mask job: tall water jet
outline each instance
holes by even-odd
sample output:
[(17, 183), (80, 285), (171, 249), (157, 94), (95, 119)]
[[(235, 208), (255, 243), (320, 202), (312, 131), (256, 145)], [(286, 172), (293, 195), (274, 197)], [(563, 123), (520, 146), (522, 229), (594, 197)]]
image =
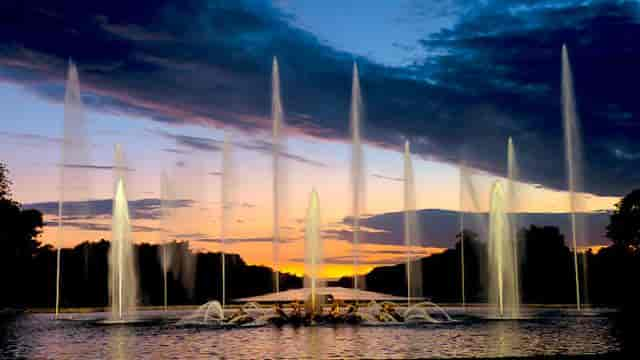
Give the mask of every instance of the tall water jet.
[(459, 223), (460, 245), (461, 285), (461, 303), (464, 308), (466, 305), (466, 297), (465, 274), (465, 269), (464, 226), (464, 217), (467, 209), (466, 204), (465, 183), (468, 179), (470, 175), (468, 169), (463, 162), (460, 164), (459, 195)]
[(320, 209), (318, 193), (313, 189), (310, 196), (306, 219), (305, 238), (304, 248), (305, 256), (304, 270), (305, 274), (304, 279), (304, 286), (308, 293), (306, 305), (305, 307), (313, 313), (317, 313), (320, 306), (317, 294), (317, 289), (322, 286), (319, 279), (322, 267), (323, 249), (320, 226), (321, 222), (320, 215)]
[(416, 199), (414, 177), (409, 141), (405, 141), (404, 156), (404, 241), (407, 253), (406, 258), (407, 303), (410, 307), (412, 299), (422, 298), (422, 271), (420, 262), (415, 257), (413, 247), (418, 246), (419, 236), (418, 224), (416, 210)]
[(354, 289), (364, 288), (363, 284), (359, 284), (359, 278), (358, 274), (360, 253), (360, 244), (361, 240), (360, 223), (361, 215), (364, 210), (364, 197), (365, 189), (363, 148), (362, 150), (361, 131), (362, 102), (357, 64), (354, 61), (353, 68), (352, 90), (351, 99), (350, 122), (352, 140), (351, 176), (352, 194), (352, 209), (353, 231), (353, 263), (354, 267), (353, 284)]
[(520, 315), (518, 291), (515, 276), (516, 261), (514, 257), (514, 248), (515, 244), (509, 214), (509, 207), (508, 196), (502, 181), (498, 180), (492, 186), (490, 199), (489, 228), (489, 300), (494, 306), (494, 316), (502, 318), (516, 318)]
[[(582, 149), (579, 119), (577, 114), (573, 89), (573, 82), (570, 62), (567, 47), (563, 44), (562, 51), (562, 112), (563, 118), (564, 138), (569, 194), (569, 212), (570, 216), (572, 244), (574, 259), (576, 306), (579, 311), (582, 306), (581, 301), (580, 280), (578, 262), (578, 245), (584, 234), (584, 222), (581, 216), (576, 213), (581, 210), (581, 199), (578, 193), (582, 191)], [(586, 260), (582, 263), (586, 266)]]
[(161, 175), (160, 208), (160, 220), (162, 225), (160, 233), (161, 239), (161, 261), (163, 276), (163, 290), (164, 310), (166, 311), (168, 307), (168, 274), (171, 262), (172, 262), (172, 253), (169, 248), (169, 243), (171, 235), (171, 221), (174, 217), (174, 204), (175, 198), (173, 188), (170, 183), (169, 177), (164, 170)]
[(518, 198), (519, 194), (518, 189), (518, 182), (519, 172), (514, 144), (512, 138), (508, 137), (508, 167), (507, 190), (507, 200), (509, 221), (510, 241), (512, 243), (514, 280), (513, 297), (514, 304), (520, 305), (520, 281), (519, 270), (520, 266), (517, 235), (518, 223)]
[(121, 321), (132, 317), (136, 305), (138, 289), (137, 272), (135, 266), (134, 249), (132, 239), (130, 216), (126, 191), (125, 177), (126, 167), (121, 147), (116, 144), (115, 153), (115, 164), (114, 168), (115, 182), (112, 219), (112, 236), (109, 254), (109, 269), (110, 289), (111, 319)]
[[(64, 245), (64, 220), (65, 212), (64, 205), (65, 201), (86, 202), (84, 206), (85, 215), (90, 215), (88, 202), (90, 190), (89, 167), (90, 163), (87, 124), (82, 102), (80, 88), (78, 72), (74, 63), (70, 60), (68, 70), (64, 104), (63, 141), (61, 145), (61, 160), (59, 166), (59, 200), (57, 225), (56, 254), (56, 282), (55, 313), (56, 319), (59, 314), (61, 294), (61, 249)], [(85, 253), (85, 271), (88, 267), (88, 254)]]
[(271, 105), (272, 123), (272, 149), (273, 161), (272, 165), (273, 183), (273, 254), (274, 278), (274, 289), (276, 293), (279, 292), (280, 263), (279, 258), (279, 250), (282, 239), (282, 235), (280, 231), (280, 224), (282, 213), (284, 172), (283, 165), (284, 158), (281, 158), (281, 154), (284, 150), (284, 115), (281, 97), (280, 85), (279, 68), (277, 58), (274, 56), (272, 68), (272, 101)]
[(231, 199), (232, 175), (232, 150), (231, 135), (229, 131), (225, 132), (222, 155), (221, 203), (221, 226), (220, 231), (221, 253), (221, 260), (222, 306), (226, 306), (226, 266), (225, 262), (226, 242), (226, 238), (228, 230), (228, 226), (231, 219), (231, 208), (232, 204)]

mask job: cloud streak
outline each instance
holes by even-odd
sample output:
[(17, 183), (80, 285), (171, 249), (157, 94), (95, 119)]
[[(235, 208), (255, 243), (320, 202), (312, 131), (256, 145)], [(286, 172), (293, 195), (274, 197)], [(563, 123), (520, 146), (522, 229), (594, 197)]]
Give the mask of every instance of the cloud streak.
[[(72, 220), (81, 217), (88, 217), (92, 218), (109, 217), (112, 215), (112, 209), (113, 201), (110, 199), (97, 199), (86, 201), (68, 201), (63, 204), (63, 220)], [(132, 219), (138, 219), (151, 220), (160, 218), (161, 200), (157, 198), (145, 198), (147, 199), (130, 200), (128, 203)], [(24, 204), (23, 208), (32, 208), (41, 211), (44, 215), (57, 216), (59, 203), (53, 202), (45, 202)], [(176, 208), (182, 208), (191, 207), (195, 202), (191, 200), (179, 199), (167, 204)]]

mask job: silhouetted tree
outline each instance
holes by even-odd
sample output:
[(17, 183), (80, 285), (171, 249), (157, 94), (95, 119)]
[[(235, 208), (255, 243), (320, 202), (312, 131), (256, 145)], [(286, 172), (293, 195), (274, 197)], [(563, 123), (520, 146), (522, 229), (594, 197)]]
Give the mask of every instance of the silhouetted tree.
[[(486, 280), (486, 256), (485, 245), (479, 241), (479, 235), (471, 230), (463, 229), (460, 233), (456, 234), (456, 240), (455, 249), (460, 263), (462, 256), (461, 244), (464, 242), (464, 247), (465, 295), (467, 301), (479, 301), (484, 297), (486, 292), (482, 285)], [(462, 269), (461, 264), (456, 268), (458, 268), (456, 284), (458, 283), (457, 289), (461, 289), (460, 283), (462, 279), (461, 274)], [(461, 295), (457, 297), (460, 299)]]
[(42, 214), (36, 210), (23, 210), (18, 202), (11, 199), (10, 182), (6, 165), (0, 162), (0, 281), (3, 287), (3, 292), (0, 296), (0, 306), (17, 306), (23, 304), (27, 297), (28, 288), (31, 282), (29, 277), (32, 258), (40, 245), (37, 239), (43, 225)]
[(565, 244), (564, 237), (557, 227), (547, 226), (540, 227), (532, 225), (528, 228), (519, 230), (518, 237), (520, 243), (521, 269), (520, 274), (522, 294), (522, 299), (529, 303), (570, 303), (575, 301), (572, 296), (574, 287), (573, 276), (574, 272), (570, 250)]
[(612, 240), (615, 245), (633, 250), (637, 250), (640, 244), (640, 188), (628, 194), (619, 202), (615, 206), (616, 208), (613, 212), (610, 218), (610, 223), (607, 227), (607, 237)]
[(5, 163), (0, 162), (0, 200), (4, 200), (12, 198), (11, 197), (11, 190), (10, 188), (12, 183), (11, 182), (8, 176), (8, 170)]

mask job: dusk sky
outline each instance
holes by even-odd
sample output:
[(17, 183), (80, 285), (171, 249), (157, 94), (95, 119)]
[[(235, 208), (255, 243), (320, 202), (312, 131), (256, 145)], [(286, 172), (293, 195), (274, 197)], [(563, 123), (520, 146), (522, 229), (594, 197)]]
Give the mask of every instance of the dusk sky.
[[(203, 0), (67, 1), (59, 5), (47, 0), (3, 1), (0, 5), (0, 159), (10, 168), (15, 200), (44, 211), (48, 223), (40, 240), (55, 245), (63, 135), (65, 82), (70, 58), (77, 65), (87, 124), (86, 192), (91, 199), (89, 209), (71, 204), (65, 216), (64, 246), (110, 237), (113, 149), (118, 142), (126, 153), (128, 190), (136, 241), (159, 242), (164, 228), (176, 239), (189, 241), (193, 249), (219, 250), (221, 149), (225, 130), (233, 135), (233, 211), (227, 251), (239, 253), (248, 263), (272, 265), (271, 65), (274, 55), (278, 58), (286, 124), (286, 198), (282, 253), (283, 271), (302, 272), (304, 218), (311, 187), (318, 189), (325, 234), (326, 276), (352, 273), (349, 218), (351, 212), (349, 114), (353, 62), (358, 63), (364, 107), (363, 122), (367, 217), (360, 273), (378, 265), (404, 262), (399, 212), (403, 207), (402, 145), (411, 140), (417, 188), (417, 203), (423, 222), (422, 254), (454, 246), (460, 200), (459, 162), (472, 168), (481, 211), (486, 209), (491, 182), (506, 175), (508, 136), (515, 144), (522, 182), (518, 211), (530, 214), (531, 222), (566, 227), (568, 204), (561, 106), (561, 47), (566, 43), (571, 61), (583, 142), (585, 202), (582, 211), (590, 212), (589, 236), (580, 246), (605, 245), (606, 210), (640, 183), (640, 102), (636, 101), (640, 58), (640, 4), (636, 1), (455, 0), (347, 1), (209, 1)], [(167, 171), (181, 205), (174, 219), (164, 224), (158, 219), (161, 172)]]

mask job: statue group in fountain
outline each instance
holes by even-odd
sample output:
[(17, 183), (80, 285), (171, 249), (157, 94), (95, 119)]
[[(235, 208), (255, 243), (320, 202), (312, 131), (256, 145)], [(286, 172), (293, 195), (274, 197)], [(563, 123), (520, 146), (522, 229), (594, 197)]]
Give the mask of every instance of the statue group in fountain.
[(386, 301), (379, 303), (375, 301), (360, 305), (354, 302), (348, 303), (328, 298), (331, 302), (325, 306), (321, 305), (314, 309), (309, 306), (309, 298), (304, 304), (294, 301), (286, 306), (278, 302), (269, 307), (262, 307), (254, 302), (246, 303), (234, 310), (225, 310), (217, 300), (211, 301), (201, 306), (192, 314), (179, 321), (178, 325), (189, 326), (228, 327), (251, 327), (262, 326), (270, 324), (278, 326), (290, 325), (297, 326), (308, 326), (328, 324), (357, 324), (374, 326), (437, 323), (446, 323), (455, 322), (446, 311), (435, 304), (427, 301), (421, 302), (409, 307), (403, 307), (393, 302)]

